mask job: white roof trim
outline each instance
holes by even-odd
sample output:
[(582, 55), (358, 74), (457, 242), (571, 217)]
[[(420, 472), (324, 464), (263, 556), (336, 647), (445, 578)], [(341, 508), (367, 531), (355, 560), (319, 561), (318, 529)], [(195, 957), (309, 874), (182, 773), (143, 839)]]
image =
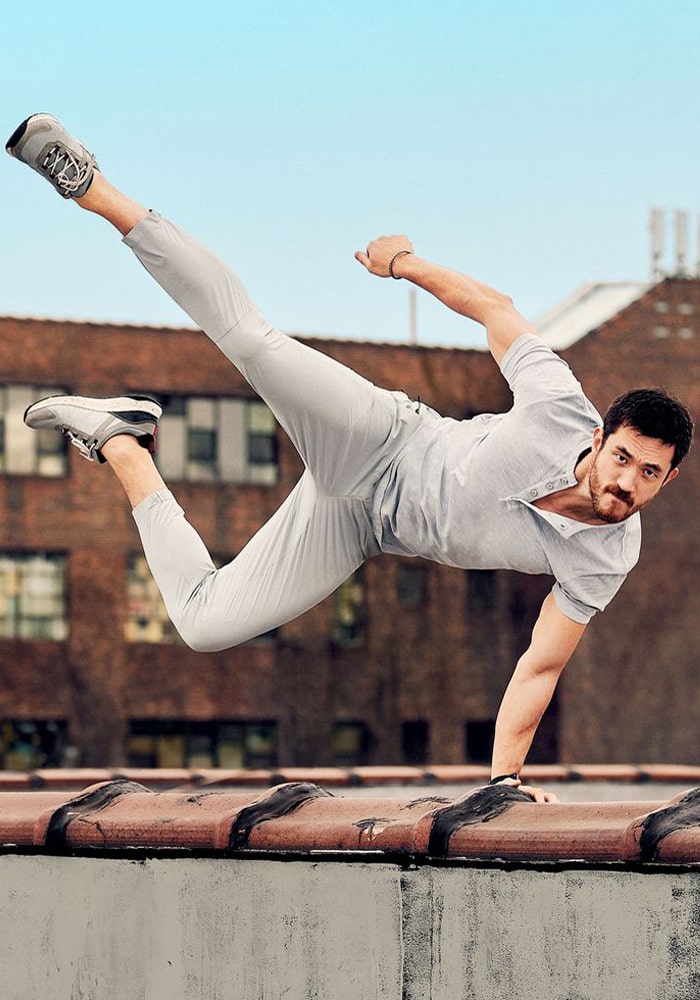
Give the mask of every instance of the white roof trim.
[(542, 316), (536, 323), (539, 333), (549, 346), (556, 350), (561, 350), (573, 344), (633, 303), (649, 290), (655, 283), (635, 282), (594, 282), (585, 284)]

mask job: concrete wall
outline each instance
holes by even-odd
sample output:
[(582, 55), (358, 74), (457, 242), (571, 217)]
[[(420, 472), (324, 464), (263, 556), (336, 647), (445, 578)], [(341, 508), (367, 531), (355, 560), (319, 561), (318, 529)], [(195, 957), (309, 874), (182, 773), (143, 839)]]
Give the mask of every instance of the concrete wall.
[(0, 963), (2, 1000), (298, 1000), (584, 1000), (696, 1000), (700, 993), (700, 871), (643, 872), (587, 868), (552, 870), (421, 866), (407, 869), (385, 862), (181, 858), (124, 859), (5, 855), (0, 858)]

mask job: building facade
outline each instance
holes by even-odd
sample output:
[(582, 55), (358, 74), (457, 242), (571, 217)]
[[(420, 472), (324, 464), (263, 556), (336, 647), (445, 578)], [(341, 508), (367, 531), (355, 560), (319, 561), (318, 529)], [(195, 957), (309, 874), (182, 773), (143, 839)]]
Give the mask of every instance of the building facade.
[[(299, 457), (267, 409), (207, 339), (195, 330), (142, 328), (2, 317), (0, 335), (0, 766), (13, 769), (58, 764), (204, 767), (483, 762), (488, 759), (498, 704), (517, 657), (522, 652), (551, 579), (502, 572), (466, 571), (383, 555), (369, 561), (335, 594), (297, 620), (233, 650), (207, 654), (191, 652), (174, 633), (144, 561), (126, 500), (107, 469), (87, 463), (56, 434), (28, 432), (21, 420), (27, 403), (56, 391), (109, 395), (122, 391), (155, 393), (167, 405), (159, 436), (158, 464), (217, 561), (230, 560), (287, 495), (301, 472)], [(697, 450), (691, 453), (676, 484), (644, 515), (643, 559), (609, 609), (589, 627), (538, 733), (530, 760), (697, 762), (699, 703), (695, 671), (700, 658), (697, 512), (700, 484)], [(562, 351), (597, 406), (603, 410), (613, 395), (633, 385), (663, 384), (699, 412), (700, 281), (667, 278), (591, 329), (580, 331)], [(382, 385), (401, 389), (457, 419), (510, 407), (508, 388), (487, 352), (399, 345), (315, 340), (310, 343)]]

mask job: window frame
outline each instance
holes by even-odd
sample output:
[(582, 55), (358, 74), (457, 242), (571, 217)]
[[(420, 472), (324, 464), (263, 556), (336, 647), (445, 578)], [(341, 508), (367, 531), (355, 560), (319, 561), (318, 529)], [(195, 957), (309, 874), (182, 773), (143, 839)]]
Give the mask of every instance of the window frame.
[[(51, 552), (44, 550), (32, 550), (12, 551), (1, 549), (0, 554), (0, 640), (39, 642), (63, 642), (67, 640), (69, 631), (67, 573), (68, 555), (64, 552)], [(55, 571), (34, 576), (22, 571), (22, 566), (41, 560), (48, 566), (55, 566)], [(12, 572), (16, 577), (13, 589), (5, 589), (5, 570)], [(38, 614), (36, 610), (42, 603), (53, 609), (53, 613)], [(50, 584), (58, 580), (58, 587), (47, 587), (41, 585), (48, 580)], [(31, 582), (34, 581), (35, 593), (31, 593)], [(12, 564), (6, 568), (5, 562)], [(4, 612), (9, 607), (9, 613)]]

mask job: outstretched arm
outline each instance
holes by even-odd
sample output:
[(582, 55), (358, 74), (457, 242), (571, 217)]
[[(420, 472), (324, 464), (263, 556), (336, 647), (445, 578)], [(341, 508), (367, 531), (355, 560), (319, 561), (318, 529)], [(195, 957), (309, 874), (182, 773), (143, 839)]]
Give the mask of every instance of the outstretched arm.
[(519, 314), (509, 297), (459, 272), (434, 264), (415, 255), (410, 240), (404, 236), (382, 236), (370, 243), (365, 251), (357, 251), (354, 256), (371, 273), (381, 277), (390, 277), (389, 265), (394, 276), (406, 279), (429, 292), (454, 311), (484, 325), (486, 329), (489, 349), (498, 364), (513, 342), (524, 333), (537, 334), (536, 329)]
[[(530, 646), (520, 658), (503, 698), (497, 718), (492, 764), (492, 777), (520, 772), (538, 725), (551, 699), (560, 675), (577, 646), (587, 626), (569, 619), (558, 610), (551, 592), (544, 602), (533, 632)], [(523, 788), (538, 802), (553, 801), (554, 797), (538, 789)]]

